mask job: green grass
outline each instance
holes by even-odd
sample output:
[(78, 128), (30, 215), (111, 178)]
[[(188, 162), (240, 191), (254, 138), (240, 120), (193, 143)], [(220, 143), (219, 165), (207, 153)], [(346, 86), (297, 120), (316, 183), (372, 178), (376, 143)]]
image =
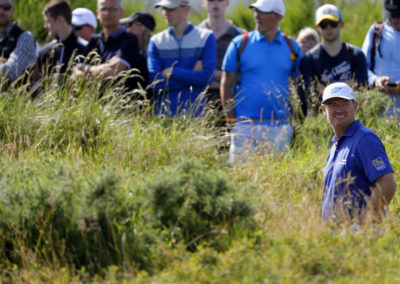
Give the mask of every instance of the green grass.
[[(221, 145), (225, 139), (209, 119), (162, 119), (152, 116), (148, 102), (127, 103), (118, 86), (108, 86), (101, 101), (97, 96), (101, 82), (73, 82), (66, 77), (62, 85), (57, 87), (51, 76), (44, 80), (42, 94), (32, 100), (25, 85), (13, 84), (0, 94), (0, 183), (0, 278), (2, 282), (54, 282), (59, 283), (105, 281), (118, 283), (123, 280), (140, 283), (219, 282), (253, 283), (258, 282), (290, 283), (295, 282), (371, 282), (390, 283), (398, 280), (399, 201), (396, 194), (378, 234), (366, 227), (358, 233), (341, 236), (342, 228), (331, 228), (321, 221), (322, 173), (328, 151), (328, 142), (332, 133), (322, 113), (306, 119), (299, 127), (293, 147), (286, 155), (253, 156), (246, 164), (228, 165), (228, 153)], [(396, 173), (400, 166), (396, 158), (399, 154), (398, 122), (387, 121), (380, 116), (387, 103), (386, 97), (375, 91), (363, 91), (356, 94), (360, 105), (359, 118), (368, 126), (377, 132), (383, 141)]]

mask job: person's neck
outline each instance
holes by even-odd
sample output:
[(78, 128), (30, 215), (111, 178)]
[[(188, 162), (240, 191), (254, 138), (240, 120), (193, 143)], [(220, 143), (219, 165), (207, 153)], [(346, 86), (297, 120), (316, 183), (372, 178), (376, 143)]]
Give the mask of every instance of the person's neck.
[(58, 38), (62, 41), (66, 40), (71, 34), (73, 31), (73, 27), (70, 25), (66, 25), (65, 28), (60, 31), (58, 35)]
[(177, 37), (180, 39), (182, 39), (185, 31), (187, 30), (188, 26), (189, 25), (187, 21), (185, 21), (178, 25), (174, 26), (172, 26), (172, 29)]
[(12, 22), (7, 26), (0, 26), (0, 34), (1, 34), (5, 33), (8, 28), (14, 23)]
[(208, 17), (206, 21), (206, 25), (212, 30), (216, 38), (219, 38), (226, 30), (231, 24), (232, 23), (223, 17)]
[(103, 35), (106, 40), (110, 37), (109, 36), (120, 28), (120, 25), (116, 25), (118, 26), (108, 27), (104, 27), (103, 25)]
[(337, 55), (338, 55), (341, 50), (342, 46), (342, 41), (339, 39), (331, 42), (330, 42), (323, 40), (322, 41), (322, 45), (325, 50), (329, 55), (333, 57)]
[(277, 36), (278, 30), (271, 30), (273, 31), (268, 31), (263, 33), (263, 36), (270, 42), (272, 42), (275, 38)]

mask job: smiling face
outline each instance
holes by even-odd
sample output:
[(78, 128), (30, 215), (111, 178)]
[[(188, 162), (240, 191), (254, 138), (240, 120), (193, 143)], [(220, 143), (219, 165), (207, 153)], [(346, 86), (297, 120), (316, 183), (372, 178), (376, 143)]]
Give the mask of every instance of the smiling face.
[(341, 98), (332, 98), (323, 104), (322, 107), (324, 114), (327, 118), (328, 121), (331, 125), (337, 137), (340, 138), (348, 128), (355, 120), (355, 115), (357, 110), (358, 104), (354, 101)]

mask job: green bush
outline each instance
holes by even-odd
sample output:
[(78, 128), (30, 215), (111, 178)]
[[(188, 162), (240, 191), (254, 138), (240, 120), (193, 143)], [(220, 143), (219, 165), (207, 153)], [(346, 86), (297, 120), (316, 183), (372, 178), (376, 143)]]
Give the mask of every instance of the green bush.
[(253, 203), (245, 188), (228, 184), (228, 178), (214, 169), (208, 167), (200, 160), (184, 158), (172, 167), (165, 168), (157, 174), (154, 181), (148, 185), (148, 189), (157, 224), (161, 228), (167, 228), (173, 242), (184, 241), (189, 249), (193, 249), (199, 244), (213, 240), (230, 231), (236, 223), (240, 223), (244, 231), (251, 228), (251, 217), (254, 213)]

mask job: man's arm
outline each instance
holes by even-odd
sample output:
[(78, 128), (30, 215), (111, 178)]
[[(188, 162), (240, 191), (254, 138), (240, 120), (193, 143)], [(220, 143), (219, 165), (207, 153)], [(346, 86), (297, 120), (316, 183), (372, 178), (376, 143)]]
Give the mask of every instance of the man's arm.
[(225, 114), (228, 123), (229, 122), (235, 122), (234, 104), (233, 89), (234, 87), (236, 74), (232, 72), (224, 71), (222, 71), (222, 74), (220, 88), (221, 101)]
[(8, 78), (8, 79), (13, 80), (22, 75), (25, 69), (30, 65), (35, 63), (36, 55), (36, 47), (34, 39), (30, 32), (26, 31), (20, 35), (18, 39), (17, 44), (14, 50), (10, 55), (7, 61), (3, 63), (0, 63), (0, 73)]
[(376, 179), (374, 186), (371, 190), (372, 192), (370, 200), (369, 199), (368, 210), (372, 221), (380, 221), (383, 217), (382, 215), (384, 211), (386, 206), (390, 203), (395, 193), (397, 186), (397, 184), (393, 173), (388, 173)]

